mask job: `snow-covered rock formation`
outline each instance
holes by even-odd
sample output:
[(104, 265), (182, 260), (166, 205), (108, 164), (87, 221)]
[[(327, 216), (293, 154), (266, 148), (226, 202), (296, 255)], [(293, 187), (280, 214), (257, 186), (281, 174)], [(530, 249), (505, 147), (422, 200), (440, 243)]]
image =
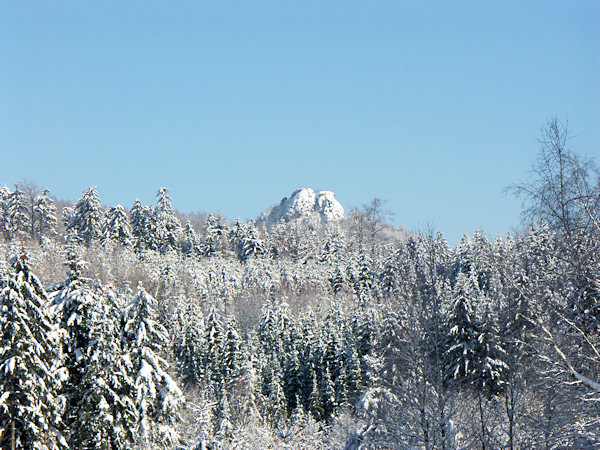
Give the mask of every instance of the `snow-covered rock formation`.
[(309, 219), (315, 217), (327, 222), (340, 220), (344, 218), (344, 208), (335, 198), (333, 191), (319, 191), (318, 196), (312, 188), (299, 188), (288, 198), (283, 198), (279, 204), (270, 210), (263, 213), (260, 219), (272, 223), (282, 220), (287, 221), (300, 218), (305, 218)]

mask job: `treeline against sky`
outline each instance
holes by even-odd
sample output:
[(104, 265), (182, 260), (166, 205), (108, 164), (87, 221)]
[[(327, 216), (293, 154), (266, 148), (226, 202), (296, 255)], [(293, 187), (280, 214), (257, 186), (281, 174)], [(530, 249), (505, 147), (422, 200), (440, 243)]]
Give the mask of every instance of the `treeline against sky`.
[(533, 166), (531, 182), (510, 188), (524, 198), (525, 229), (490, 240), (480, 231), (451, 248), (441, 233), (406, 233), (387, 224), (382, 202), (377, 199), (337, 223), (297, 220), (275, 224), (228, 221), (214, 214), (183, 224), (165, 189), (160, 189), (155, 206), (102, 207), (96, 189), (88, 188), (78, 202), (58, 208), (48, 193), (27, 185), (3, 190), (0, 196), (3, 252), (0, 330), (0, 442), (2, 447), (97, 448), (324, 448), (591, 448), (600, 444), (600, 188), (597, 167), (566, 148), (567, 130), (554, 120), (542, 130), (540, 157)]

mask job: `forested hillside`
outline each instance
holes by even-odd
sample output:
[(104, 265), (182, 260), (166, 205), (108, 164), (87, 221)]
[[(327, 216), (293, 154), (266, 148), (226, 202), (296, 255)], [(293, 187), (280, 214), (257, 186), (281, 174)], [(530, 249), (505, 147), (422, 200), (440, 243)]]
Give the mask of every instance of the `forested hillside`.
[(4, 448), (351, 448), (600, 448), (600, 189), (598, 167), (567, 149), (566, 130), (553, 120), (543, 130), (541, 151), (528, 182), (509, 188), (524, 199), (525, 228), (491, 239), (479, 230), (451, 248), (440, 232), (407, 232), (388, 223), (383, 203), (377, 199), (337, 221), (293, 219), (276, 222), (231, 222), (215, 214), (183, 216), (175, 211), (166, 188), (159, 189), (155, 205), (103, 206), (96, 188), (90, 186), (76, 203), (60, 202), (31, 184), (0, 189), (1, 260), (0, 327), (0, 446)]

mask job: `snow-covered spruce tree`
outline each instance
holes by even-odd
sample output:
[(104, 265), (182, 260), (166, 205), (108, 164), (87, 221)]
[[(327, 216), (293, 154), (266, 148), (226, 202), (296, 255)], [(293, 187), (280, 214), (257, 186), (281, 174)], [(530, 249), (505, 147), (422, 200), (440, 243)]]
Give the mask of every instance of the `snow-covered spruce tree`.
[(111, 242), (118, 243), (124, 247), (128, 247), (132, 245), (133, 241), (133, 237), (129, 221), (125, 209), (120, 205), (110, 208), (106, 211), (102, 234), (102, 241), (106, 244)]
[(57, 225), (56, 211), (56, 207), (52, 198), (48, 195), (50, 190), (45, 189), (35, 198), (34, 211), (37, 217), (37, 223), (35, 231), (39, 241), (41, 241), (43, 237), (55, 234)]
[(57, 333), (48, 316), (48, 300), (46, 292), (27, 264), (27, 258), (24, 253), (13, 260), (13, 273), (3, 281), (0, 298), (0, 447), (5, 448), (25, 449), (40, 448), (58, 449), (68, 447), (61, 433), (62, 423), (57, 395), (59, 384), (55, 371), (57, 360)]
[(229, 232), (228, 238), (231, 243), (232, 250), (234, 251), (240, 262), (245, 262), (244, 246), (244, 242), (246, 235), (246, 225), (238, 219), (236, 219), (235, 223)]
[(204, 328), (204, 319), (200, 307), (192, 301), (187, 300), (180, 305), (176, 312), (177, 318), (177, 332), (174, 337), (173, 352), (179, 363), (179, 371), (185, 382), (190, 383), (194, 383), (204, 382), (203, 357), (205, 351)]
[(244, 347), (244, 342), (239, 333), (237, 325), (233, 317), (228, 317), (225, 322), (225, 332), (223, 340), (222, 355), (222, 369), (223, 380), (227, 388), (231, 389), (234, 383), (239, 380), (243, 373), (243, 369), (247, 356)]
[(132, 241), (135, 251), (139, 253), (151, 247), (152, 236), (150, 224), (152, 214), (150, 210), (142, 205), (139, 199), (136, 199), (130, 211), (130, 225), (132, 236)]
[(342, 270), (339, 265), (336, 268), (335, 273), (331, 276), (330, 280), (331, 288), (333, 292), (334, 296), (336, 295), (343, 289), (345, 281), (344, 274)]
[(67, 253), (68, 278), (63, 282), (53, 287), (50, 292), (50, 311), (61, 332), (61, 356), (63, 360), (63, 364), (67, 371), (67, 379), (62, 388), (62, 394), (66, 401), (65, 415), (63, 419), (67, 428), (67, 434), (76, 430), (76, 423), (78, 419), (77, 405), (80, 397), (79, 385), (86, 367), (91, 331), (95, 322), (95, 317), (92, 317), (92, 311), (98, 301), (95, 297), (87, 282), (81, 278), (81, 273), (84, 268), (84, 264), (79, 257), (74, 246), (68, 246)]
[(159, 189), (157, 196), (157, 204), (154, 210), (155, 221), (157, 230), (157, 235), (159, 238), (159, 249), (163, 254), (169, 251), (178, 251), (179, 236), (181, 229), (181, 225), (172, 208), (171, 199), (166, 188), (163, 187)]
[(476, 353), (477, 361), (475, 369), (475, 387), (483, 390), (487, 395), (494, 396), (501, 394), (505, 390), (507, 374), (509, 367), (505, 361), (507, 358), (507, 353), (501, 344), (492, 314), (489, 311), (483, 316), (487, 318), (482, 325), (481, 330), (477, 338)]
[(249, 258), (254, 257), (261, 255), (265, 253), (265, 246), (263, 240), (260, 239), (258, 230), (253, 222), (251, 222), (246, 225), (245, 229), (245, 233), (242, 239), (242, 260), (246, 262)]
[(222, 392), (219, 402), (215, 409), (214, 415), (215, 423), (215, 433), (218, 439), (222, 441), (228, 441), (233, 436), (234, 430), (234, 426), (232, 423), (232, 417), (229, 403), (226, 392)]
[(221, 390), (223, 381), (221, 360), (225, 331), (223, 323), (219, 314), (215, 306), (213, 304), (205, 320), (204, 341), (204, 350), (202, 358), (202, 367), (203, 377), (206, 384), (204, 387), (211, 395), (216, 395)]
[(212, 256), (224, 250), (227, 246), (227, 236), (229, 233), (228, 227), (223, 222), (222, 217), (209, 214), (206, 220), (205, 226), (206, 230), (206, 237), (202, 244), (202, 254), (205, 256)]
[(180, 245), (182, 254), (186, 256), (191, 257), (195, 256), (201, 253), (200, 249), (200, 245), (195, 231), (190, 222), (188, 221), (183, 229), (181, 241)]
[(477, 294), (473, 277), (459, 272), (454, 290), (452, 310), (449, 317), (448, 332), (448, 345), (446, 370), (447, 378), (461, 382), (472, 383), (477, 367), (477, 359), (476, 348), (480, 331), (480, 324), (475, 320), (472, 303)]
[(19, 189), (18, 183), (15, 183), (15, 191), (9, 193), (5, 203), (4, 217), (5, 229), (8, 235), (8, 239), (11, 240), (25, 234), (30, 228), (30, 220), (28, 216), (28, 210), (26, 202), (25, 193)]
[(61, 331), (62, 357), (68, 374), (61, 391), (66, 403), (63, 420), (67, 428), (68, 441), (73, 448), (94, 448), (111, 449), (122, 448), (132, 442), (131, 428), (136, 422), (136, 409), (131, 397), (132, 381), (129, 375), (131, 365), (122, 350), (118, 322), (118, 307), (114, 294), (99, 287), (81, 275), (84, 264), (79, 258), (73, 246), (67, 248), (68, 277), (65, 281), (55, 286), (52, 293), (51, 310)]
[(76, 204), (69, 222), (69, 230), (72, 229), (85, 245), (89, 247), (95, 241), (100, 238), (103, 227), (104, 217), (96, 187), (90, 187), (85, 190), (82, 196)]
[(334, 265), (339, 264), (343, 257), (343, 253), (345, 244), (345, 239), (339, 225), (335, 223), (333, 224), (328, 224), (325, 230), (325, 232), (321, 241), (319, 259), (320, 261), (330, 265)]
[(0, 188), (0, 226), (5, 241), (9, 241), (9, 232), (7, 228), (6, 216), (7, 200), (10, 193), (9, 189), (6, 185)]
[(123, 313), (125, 344), (133, 366), (134, 393), (138, 422), (135, 429), (135, 444), (142, 448), (149, 448), (153, 445), (161, 447), (174, 447), (178, 442), (178, 435), (175, 426), (179, 418), (179, 411), (180, 405), (183, 400), (183, 394), (174, 381), (166, 371), (167, 363), (162, 356), (166, 354), (170, 346), (169, 338), (167, 330), (157, 322), (155, 315), (156, 301), (140, 285), (136, 296)]
[(395, 292), (398, 282), (397, 263), (396, 263), (398, 256), (396, 253), (390, 253), (381, 264), (377, 278), (378, 280), (379, 290), (384, 297), (388, 299), (392, 298)]

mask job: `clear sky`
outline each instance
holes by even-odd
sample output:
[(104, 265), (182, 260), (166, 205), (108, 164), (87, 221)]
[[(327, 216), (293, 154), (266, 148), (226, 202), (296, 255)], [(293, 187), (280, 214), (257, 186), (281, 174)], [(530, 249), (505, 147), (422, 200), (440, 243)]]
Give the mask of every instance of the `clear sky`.
[(347, 209), (380, 197), (395, 214), (394, 222), (416, 230), (430, 223), (444, 231), (452, 244), (479, 227), (492, 236), (519, 224), (520, 201), (501, 193), (503, 186), (525, 178), (538, 149), (539, 128), (552, 116), (569, 121), (573, 147), (586, 156), (600, 156), (600, 1), (542, 1), (452, 2), (304, 1), (265, 2), (39, 1), (0, 2), (0, 185), (24, 179), (48, 188), (60, 199), (77, 199), (86, 186), (97, 185), (103, 204), (130, 206), (136, 197), (151, 204), (159, 187), (167, 186), (179, 211), (219, 211), (228, 217), (253, 218), (298, 187), (332, 190)]

